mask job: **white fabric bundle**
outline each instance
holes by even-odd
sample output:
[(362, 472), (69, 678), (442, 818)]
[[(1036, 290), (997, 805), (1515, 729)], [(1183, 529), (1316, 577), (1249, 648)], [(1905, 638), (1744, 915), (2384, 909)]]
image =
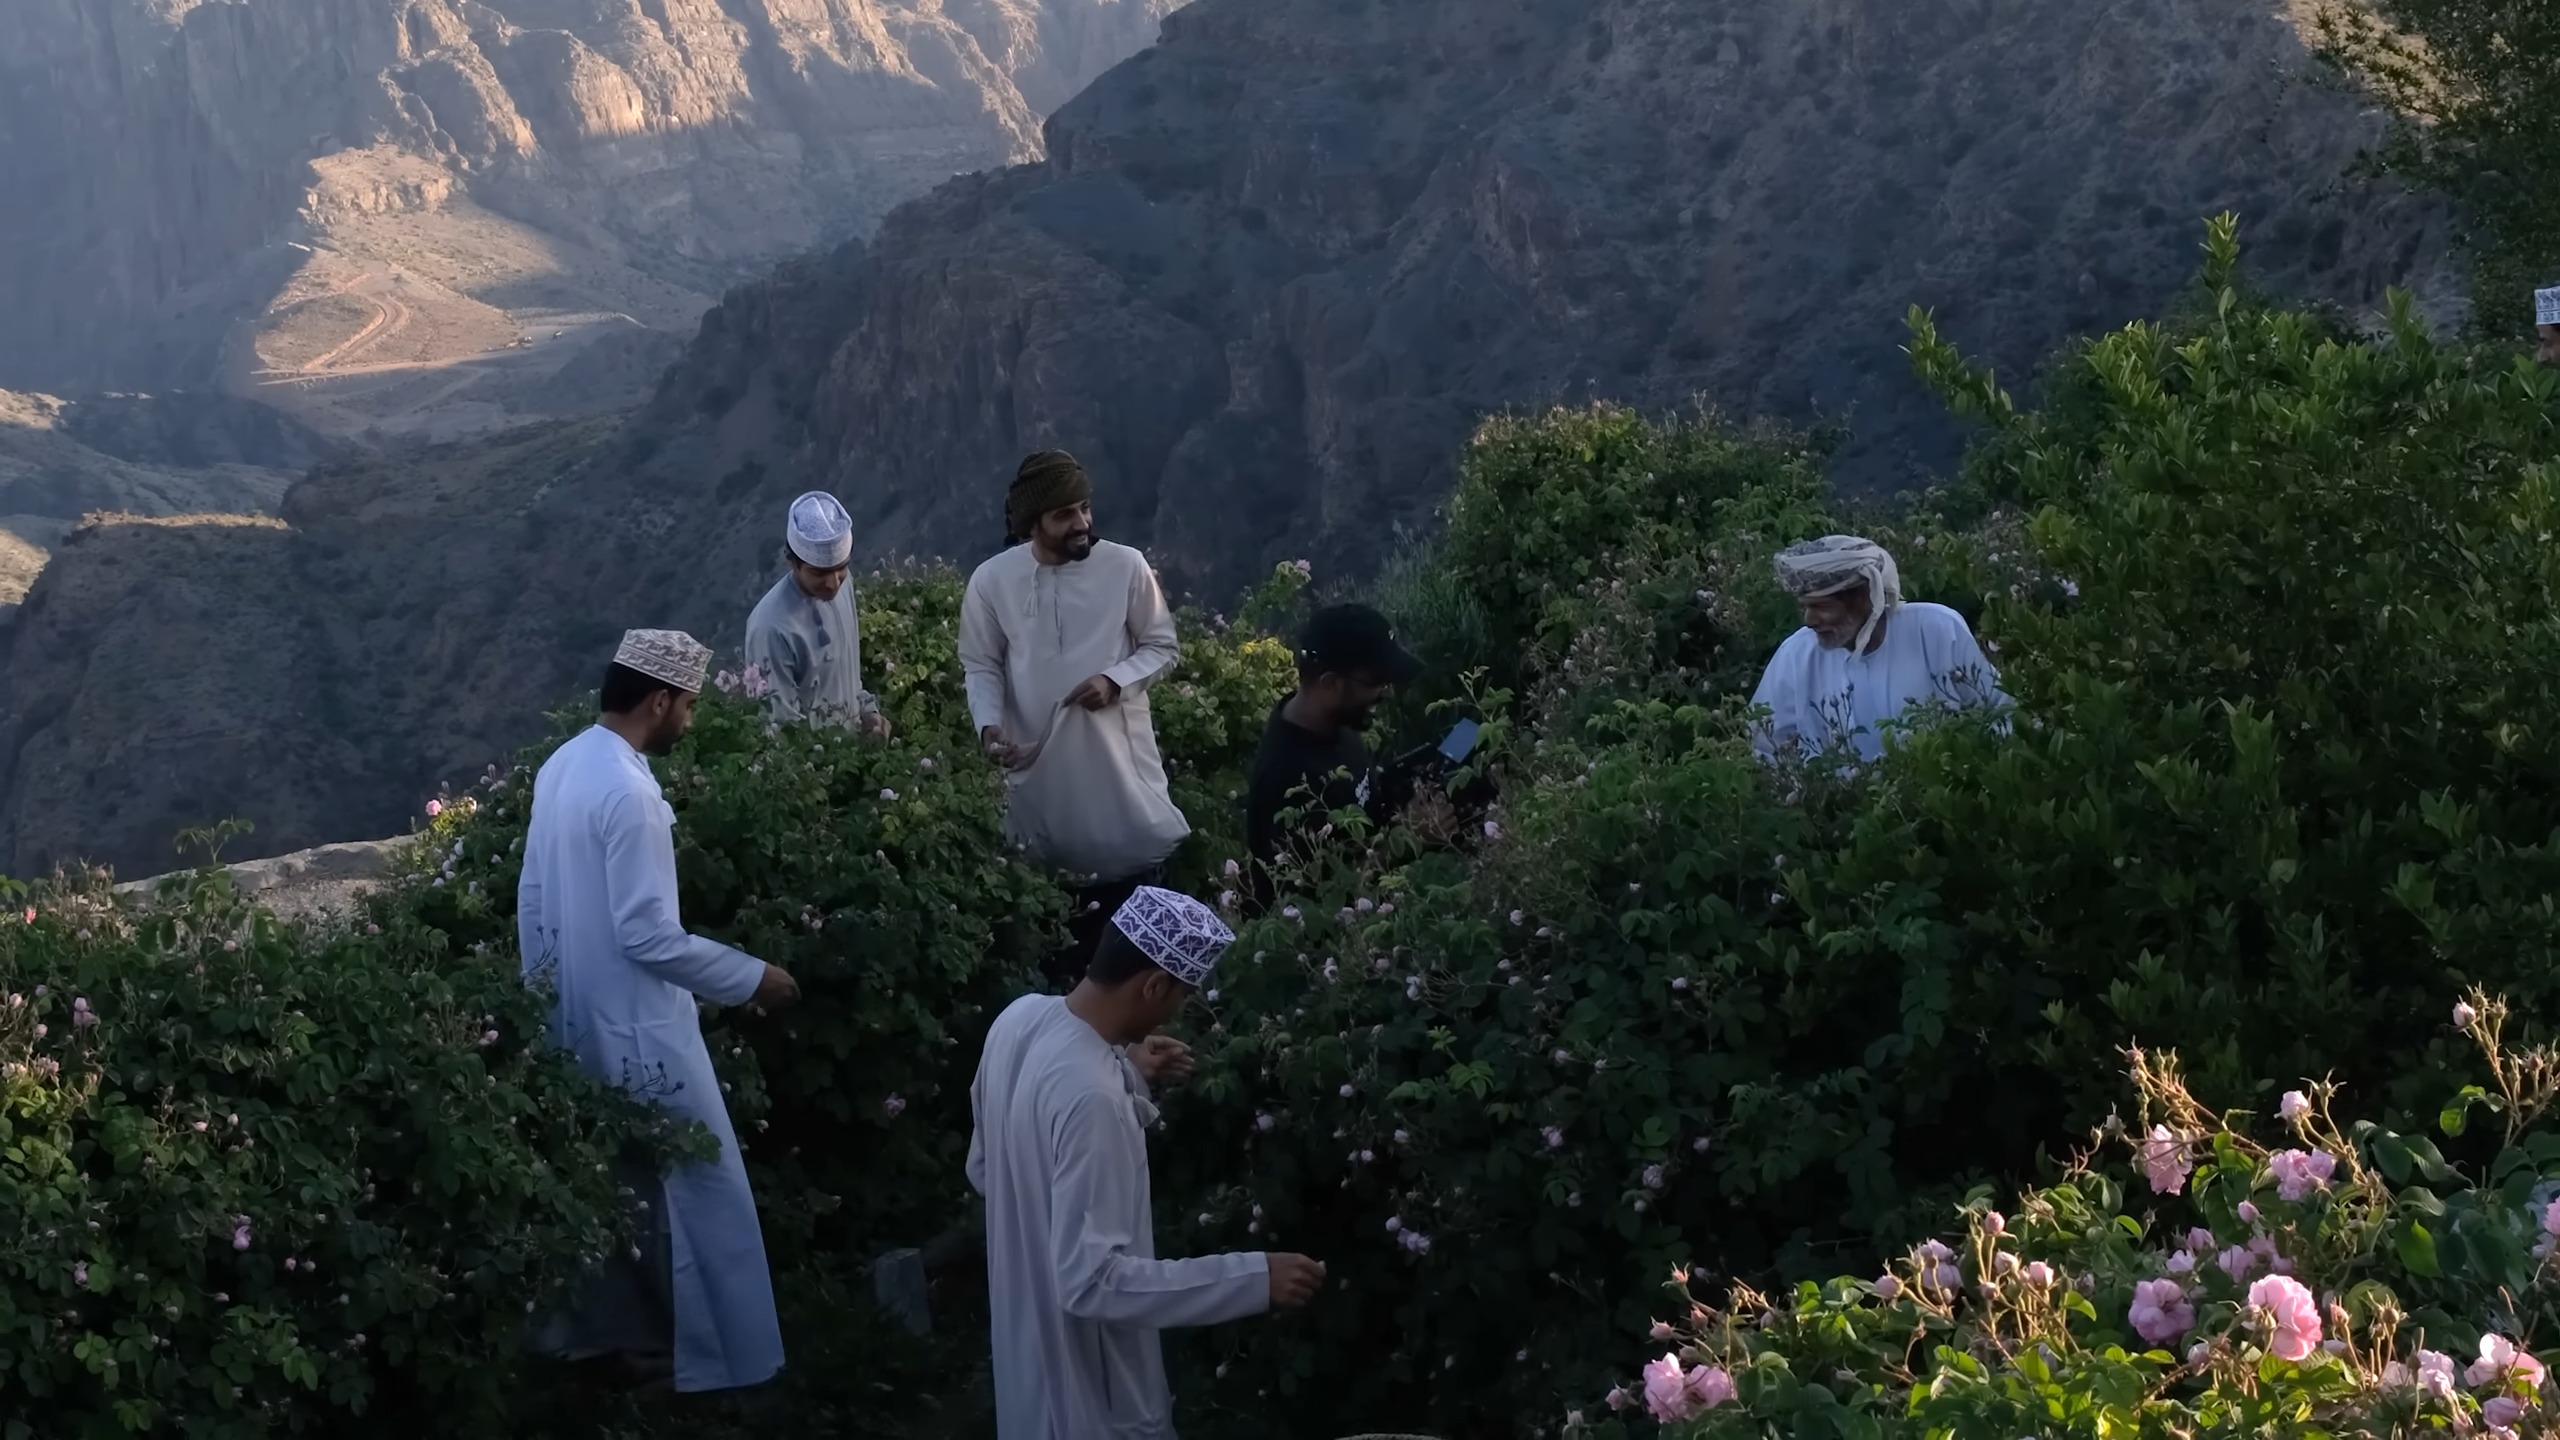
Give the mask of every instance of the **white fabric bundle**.
[(1867, 589), (1872, 611), (1857, 637), (1852, 653), (1863, 654), (1884, 617), (1903, 603), (1898, 569), (1889, 552), (1863, 537), (1833, 535), (1792, 545), (1775, 557), (1777, 577), (1782, 587), (1799, 599), (1826, 597), (1861, 587)]
[(792, 553), (803, 563), (819, 569), (831, 569), (848, 564), (852, 547), (850, 515), (836, 498), (824, 492), (809, 492), (796, 499), (790, 508), (786, 540)]

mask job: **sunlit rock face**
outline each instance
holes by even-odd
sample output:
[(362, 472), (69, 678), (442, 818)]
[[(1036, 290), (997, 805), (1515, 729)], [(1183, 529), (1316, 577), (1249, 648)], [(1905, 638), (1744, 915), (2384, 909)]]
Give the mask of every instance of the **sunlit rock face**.
[(11, 0), (0, 8), (0, 337), (0, 385), (58, 393), (218, 382), (351, 434), (373, 425), (447, 435), (505, 424), (504, 383), (464, 398), (404, 393), (399, 373), (643, 326), (682, 334), (720, 290), (780, 257), (869, 232), (889, 208), (953, 174), (1037, 157), (1040, 115), (1149, 42), (1177, 0)]

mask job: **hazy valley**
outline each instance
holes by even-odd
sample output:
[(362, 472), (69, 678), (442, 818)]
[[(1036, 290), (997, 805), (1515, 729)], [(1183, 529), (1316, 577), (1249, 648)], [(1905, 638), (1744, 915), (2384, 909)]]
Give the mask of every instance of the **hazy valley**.
[[(1001, 487), (1023, 450), (1062, 444), (1095, 469), (1105, 527), (1148, 548), (1176, 586), (1215, 599), (1275, 560), (1310, 554), (1357, 575), (1430, 526), (1476, 416), (1588, 395), (1845, 424), (1842, 483), (1886, 493), (1944, 467), (1961, 439), (1899, 354), (1905, 306), (1929, 305), (1966, 348), (2018, 373), (2070, 336), (2158, 310), (2192, 274), (2201, 216), (2237, 210), (2263, 281), (2359, 309), (2399, 282), (2450, 308), (2443, 220), (2430, 206), (2341, 183), (2370, 119), (2300, 80), (2308, 63), (2284, 18), (2233, 0), (2138, 0), (2124, 5), (1632, 0), (1203, 0), (1164, 19), (1164, 40), (1085, 87), (1049, 37), (1068, 14), (1154, 33), (1124, 6), (1048, 5), (1040, 45), (1006, 49), (1022, 114), (1065, 100), (1039, 136), (998, 104), (860, 145), (811, 139), (851, 133), (842, 60), (785, 67), (761, 39), (736, 51), (756, 101), (738, 114), (811, 114), (790, 157), (743, 120), (607, 132), (604, 72), (562, 61), (560, 89), (504, 84), (524, 126), (487, 125), (338, 154), (453, 190), (429, 203), (345, 207), (243, 320), (199, 327), (227, 391), (277, 398), (316, 435), (353, 440), (283, 497), (278, 525), (95, 524), (69, 539), (0, 641), (0, 871), (74, 854), (156, 865), (176, 828), (233, 813), (260, 824), (246, 854), (394, 831), (436, 783), (501, 758), (584, 685), (623, 625), (675, 623), (732, 648), (793, 492), (833, 488), (858, 516), (865, 560), (920, 554), (973, 562), (992, 546)], [(436, 35), (440, 65), (518, 75), (537, 20), (630, 7), (385, 5), (384, 55)], [(765, 268), (704, 311), (708, 291), (758, 261), (878, 217), (795, 177), (888, 173), (918, 189), (867, 238)], [(58, 354), (111, 352), (21, 293), (0, 306), (0, 327), (62, 337)], [(586, 38), (650, 96), (693, 94), (639, 49)], [(902, 10), (909, 49), (1005, 6)], [(187, 325), (100, 304), (95, 331), (185, 337)], [(434, 91), (433, 64), (387, 60), (374, 68)], [(453, 443), (366, 449), (371, 426)], [(630, 165), (679, 150), (713, 157), (691, 171)], [(984, 121), (985, 152), (962, 164), (952, 136)], [(566, 128), (535, 94), (586, 97)], [(302, 35), (363, 30), (306, 16)]]

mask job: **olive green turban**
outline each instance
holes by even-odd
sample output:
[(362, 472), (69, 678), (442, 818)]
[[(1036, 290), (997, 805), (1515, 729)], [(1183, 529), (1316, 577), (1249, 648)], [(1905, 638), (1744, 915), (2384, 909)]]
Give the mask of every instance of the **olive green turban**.
[(1006, 522), (1010, 537), (1017, 540), (1030, 537), (1039, 518), (1053, 511), (1088, 502), (1092, 496), (1092, 484), (1086, 471), (1072, 455), (1059, 449), (1034, 453), (1022, 461), (1006, 500)]

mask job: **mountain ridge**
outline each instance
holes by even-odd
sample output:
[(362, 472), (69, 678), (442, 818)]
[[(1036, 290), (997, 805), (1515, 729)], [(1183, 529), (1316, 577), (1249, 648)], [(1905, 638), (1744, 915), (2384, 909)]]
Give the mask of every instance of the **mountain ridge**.
[(685, 332), (721, 289), (790, 254), (870, 229), (891, 206), (950, 174), (1036, 155), (1040, 114), (1152, 37), (1171, 0), (227, 0), (15, 0), (0, 18), (0, 191), (18, 199), (0, 218), (0, 330), (17, 340), (0, 359), (0, 384), (61, 393), (213, 385), (267, 400), (328, 432), (452, 437), (513, 422), (501, 399), (616, 323)]
[[(1868, 0), (1744, 0), (1708, 11), (1666, 0), (1200, 0), (1165, 19), (1162, 37), (1050, 117), (1042, 161), (948, 180), (891, 214), (876, 234), (729, 289), (638, 415), (321, 467), (285, 497), (281, 537), (108, 527), (66, 551), (0, 656), (35, 696), (0, 715), (0, 869), (78, 853), (128, 866), (183, 825), (240, 813), (278, 850), (396, 829), (421, 795), (503, 757), (591, 674), (623, 625), (680, 625), (727, 651), (770, 568), (789, 496), (822, 485), (847, 501), (865, 562), (925, 554), (968, 564), (994, 549), (1002, 490), (1022, 452), (1058, 444), (1095, 470), (1100, 527), (1147, 549), (1176, 590), (1216, 597), (1300, 555), (1353, 579), (1432, 526), (1467, 435), (1484, 412), (1606, 395), (1657, 410), (1696, 402), (1802, 424), (1847, 418), (1836, 478), (1871, 496), (1944, 471), (1964, 437), (1900, 355), (1906, 306), (1933, 306), (1951, 339), (2010, 374), (2032, 369), (2071, 336), (2159, 312), (2191, 282), (2202, 216), (2238, 211), (2253, 273), (2280, 292), (2365, 311), (2392, 282), (2446, 297), (2446, 216), (2429, 202), (2339, 184), (2372, 122), (2342, 97), (2292, 82), (2307, 58), (2284, 18), (2237, 0), (1972, 0), (1924, 9)], [(311, 761), (289, 776), (227, 751), (183, 791), (153, 777), (157, 757), (189, 753), (176, 721), (138, 709), (96, 656), (150, 568), (187, 545), (273, 552), (230, 569), (269, 640), (247, 663), (269, 683), (236, 689), (218, 675), (220, 606), (135, 638), (234, 732)], [(83, 774), (82, 788), (29, 789), (52, 766)]]

